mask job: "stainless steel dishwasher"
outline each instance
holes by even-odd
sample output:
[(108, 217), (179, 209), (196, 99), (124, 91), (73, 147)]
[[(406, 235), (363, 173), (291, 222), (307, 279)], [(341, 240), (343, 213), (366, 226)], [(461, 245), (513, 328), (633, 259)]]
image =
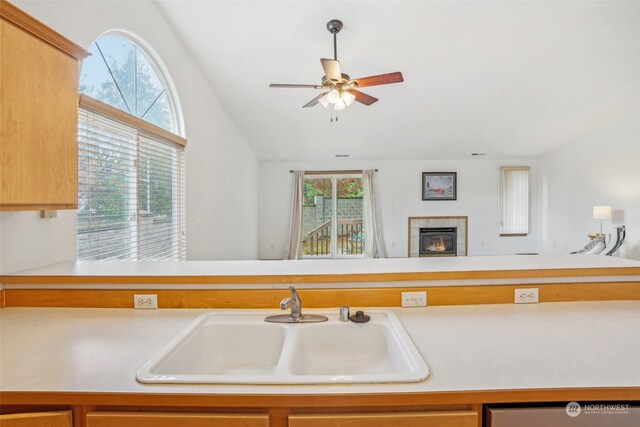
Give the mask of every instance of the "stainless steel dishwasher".
[(571, 402), (562, 406), (546, 406), (514, 407), (492, 406), (487, 407), (485, 414), (485, 427), (491, 427), (610, 427), (640, 427), (640, 407), (638, 402), (608, 403), (595, 403)]

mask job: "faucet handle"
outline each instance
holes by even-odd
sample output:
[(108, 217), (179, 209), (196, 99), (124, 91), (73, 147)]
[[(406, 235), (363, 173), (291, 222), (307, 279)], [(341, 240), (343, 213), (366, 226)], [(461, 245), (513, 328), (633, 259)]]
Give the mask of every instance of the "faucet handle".
[(301, 307), (302, 303), (302, 302), (299, 296), (295, 287), (291, 285), (289, 288), (291, 294), (290, 297), (290, 303), (293, 307), (294, 304), (297, 307)]
[(296, 289), (292, 284), (289, 288), (291, 294), (291, 298), (294, 300), (299, 300), (299, 297)]
[(291, 297), (287, 297), (282, 300), (281, 299), (280, 306), (281, 310), (286, 310), (289, 306), (291, 301)]

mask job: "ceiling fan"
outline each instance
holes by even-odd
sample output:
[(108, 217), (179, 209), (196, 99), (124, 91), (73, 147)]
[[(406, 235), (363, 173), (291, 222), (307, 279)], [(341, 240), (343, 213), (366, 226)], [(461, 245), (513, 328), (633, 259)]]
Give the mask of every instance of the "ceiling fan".
[(283, 88), (311, 88), (325, 91), (303, 106), (303, 108), (312, 107), (319, 103), (326, 108), (330, 105), (336, 110), (341, 110), (350, 105), (355, 101), (368, 106), (379, 100), (356, 89), (357, 88), (403, 82), (404, 80), (401, 72), (396, 72), (360, 78), (352, 79), (348, 75), (341, 72), (340, 63), (337, 59), (337, 35), (343, 27), (343, 23), (339, 20), (335, 19), (328, 22), (326, 27), (333, 36), (334, 42), (334, 59), (320, 58), (325, 74), (320, 85), (290, 84), (270, 84), (270, 87)]

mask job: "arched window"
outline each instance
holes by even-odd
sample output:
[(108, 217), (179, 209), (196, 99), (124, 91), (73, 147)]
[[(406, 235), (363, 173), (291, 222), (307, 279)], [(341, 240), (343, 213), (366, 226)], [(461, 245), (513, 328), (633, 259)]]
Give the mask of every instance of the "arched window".
[(83, 62), (79, 89), (81, 93), (78, 127), (78, 200), (77, 223), (77, 258), (84, 260), (181, 260), (186, 258), (185, 166), (184, 149), (187, 140), (180, 136), (179, 116), (169, 82), (163, 75), (157, 62), (133, 38), (116, 33), (101, 36), (88, 49), (93, 55)]
[(79, 88), (80, 92), (171, 132), (179, 134), (178, 123), (175, 104), (167, 83), (157, 64), (143, 48), (129, 38), (119, 34), (105, 34), (93, 42), (89, 50), (92, 55), (83, 61)]

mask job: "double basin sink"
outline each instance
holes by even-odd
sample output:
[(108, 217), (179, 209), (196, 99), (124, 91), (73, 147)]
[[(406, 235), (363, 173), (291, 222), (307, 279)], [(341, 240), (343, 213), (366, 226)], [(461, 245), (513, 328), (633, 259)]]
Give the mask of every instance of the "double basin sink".
[(195, 320), (171, 343), (137, 372), (137, 381), (144, 383), (238, 384), (330, 384), (398, 382), (417, 382), (426, 379), (429, 374), (428, 367), (395, 314), (386, 310), (372, 310), (367, 312), (372, 319), (368, 323), (339, 322), (337, 314), (322, 313), (330, 319), (325, 323), (291, 324), (268, 323), (264, 321), (265, 315), (253, 312), (219, 312), (203, 314)]

